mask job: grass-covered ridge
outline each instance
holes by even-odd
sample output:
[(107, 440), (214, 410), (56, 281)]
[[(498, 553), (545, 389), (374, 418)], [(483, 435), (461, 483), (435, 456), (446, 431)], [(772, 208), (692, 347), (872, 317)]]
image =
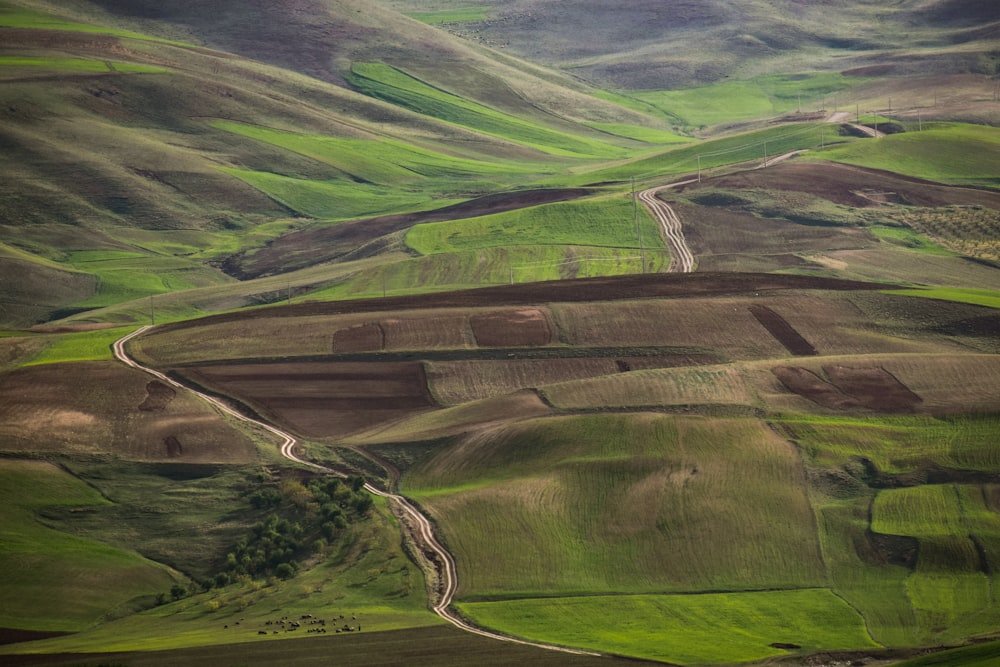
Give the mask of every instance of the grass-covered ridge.
[(846, 100), (852, 88), (864, 83), (863, 79), (845, 77), (841, 74), (815, 72), (771, 75), (733, 81), (726, 81), (703, 87), (658, 91), (642, 91), (631, 93), (635, 98), (653, 106), (670, 116), (679, 118), (688, 127), (703, 128), (719, 124), (770, 117), (796, 111), (836, 110), (838, 94)]
[(0, 558), (9, 574), (4, 584), (5, 605), (0, 615), (0, 627), (67, 632), (80, 631), (101, 620), (111, 606), (136, 607), (150, 606), (157, 593), (167, 590), (180, 578), (177, 573), (130, 550), (112, 547), (98, 540), (80, 537), (39, 524), (39, 514), (76, 508), (81, 510), (110, 504), (98, 492), (58, 467), (47, 462), (6, 460), (0, 463), (0, 489), (6, 510), (0, 523)]
[(823, 153), (823, 158), (885, 170), (940, 182), (971, 185), (990, 188), (1000, 188), (1000, 180), (994, 175), (1000, 172), (1000, 130), (991, 127), (962, 124), (936, 124), (927, 126), (921, 131), (889, 135), (878, 141), (842, 146)]
[(622, 154), (622, 150), (614, 146), (552, 129), (508, 115), (423, 82), (401, 70), (377, 63), (357, 63), (352, 66), (348, 79), (353, 86), (365, 94), (397, 104), (416, 112), (458, 125), (523, 144), (552, 155), (611, 158)]

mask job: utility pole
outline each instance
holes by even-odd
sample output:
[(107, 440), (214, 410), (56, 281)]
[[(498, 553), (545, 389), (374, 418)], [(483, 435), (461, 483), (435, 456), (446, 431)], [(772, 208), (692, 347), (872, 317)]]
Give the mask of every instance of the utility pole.
[(859, 125), (860, 123), (860, 107), (859, 103), (856, 103), (856, 121)]
[(153, 296), (151, 294), (149, 298), (150, 310), (150, 318), (151, 326), (155, 326), (155, 313), (153, 300)]
[(697, 158), (697, 179), (700, 184), (701, 181), (701, 164), (700, 155), (698, 155)]
[(920, 113), (919, 110), (917, 114), (918, 124), (918, 131), (922, 131), (922, 122)]
[(763, 167), (767, 167), (768, 162), (766, 146), (766, 140), (763, 144)]
[(291, 306), (291, 290), (290, 281), (288, 281), (287, 286), (287, 304)]

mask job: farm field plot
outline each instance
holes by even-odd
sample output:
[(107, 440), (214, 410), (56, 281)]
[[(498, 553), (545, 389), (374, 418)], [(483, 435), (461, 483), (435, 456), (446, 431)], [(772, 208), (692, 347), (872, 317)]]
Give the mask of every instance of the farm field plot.
[[(641, 413), (632, 415), (597, 415), (536, 419), (455, 439), (404, 475), (402, 487), (437, 519), (462, 571), (459, 594), (463, 600), (604, 592), (686, 591), (804, 587), (819, 585), (824, 576), (811, 511), (806, 497), (805, 478), (794, 448), (755, 419), (707, 419)], [(771, 520), (780, 506), (781, 521)]]
[[(248, 463), (257, 460), (257, 451), (253, 442), (202, 402), (139, 373), (110, 362), (80, 362), (69, 364), (49, 364), (22, 368), (3, 374), (0, 389), (0, 450), (7, 452), (38, 452), (112, 455), (134, 461), (176, 461), (190, 463)], [(81, 384), (90, 387), (91, 391), (80, 391)]]
[(346, 362), (303, 362), (299, 363), (272, 363), (190, 367), (178, 370), (182, 375), (198, 384), (241, 400), (261, 414), (309, 436), (322, 437), (341, 435), (432, 408), (434, 404), (428, 392), (422, 364), (412, 362), (358, 363)]
[(690, 665), (756, 661), (788, 654), (780, 645), (793, 645), (809, 651), (863, 649), (877, 646), (866, 631), (863, 618), (830, 590), (817, 588), (801, 590), (683, 595), (604, 596), (461, 603), (460, 608), (477, 621), (510, 633), (536, 640), (613, 652), (623, 655)]
[(864, 228), (800, 223), (777, 218), (760, 217), (713, 206), (696, 206), (683, 202), (670, 202), (684, 223), (685, 237), (698, 262), (698, 270), (715, 271), (780, 270), (807, 267), (809, 263), (805, 258), (818, 252), (874, 247), (879, 242)]
[[(985, 507), (983, 489), (978, 487), (930, 484), (903, 489), (889, 489), (878, 492), (872, 507), (872, 529), (878, 533), (916, 538), (919, 543), (915, 567), (905, 583), (906, 593), (913, 607), (919, 631), (926, 636), (942, 637), (952, 633), (957, 636), (989, 631), (1000, 621), (1000, 613), (991, 593), (995, 580), (995, 560), (1000, 551), (1000, 516)], [(971, 525), (970, 516), (976, 516), (975, 525)]]
[[(691, 346), (710, 350), (735, 359), (781, 356), (784, 349), (757, 321), (747, 309), (744, 300), (735, 298), (701, 299), (693, 298), (681, 300), (630, 301), (606, 303), (556, 304), (552, 306), (552, 312), (564, 340), (569, 344), (582, 346), (653, 345)], [(735, 330), (742, 332), (740, 336), (733, 336)]]
[[(427, 374), (432, 393), (442, 405), (453, 405), (498, 396), (526, 388), (538, 388), (553, 384), (595, 377), (615, 375), (629, 371), (705, 364), (713, 358), (709, 355), (703, 356), (679, 353), (636, 357), (593, 357), (541, 359), (517, 359), (427, 363)], [(546, 398), (551, 400), (552, 396), (546, 393)]]
[(803, 292), (795, 295), (758, 295), (741, 298), (623, 301), (613, 303), (557, 304), (551, 307), (564, 340), (575, 345), (686, 345), (702, 347), (732, 359), (779, 358), (789, 354), (783, 342), (767, 329), (754, 314), (754, 308), (765, 308), (786, 322), (790, 332), (795, 332), (820, 354), (925, 351), (930, 348), (915, 341), (885, 336), (853, 302), (851, 295)]
[[(1000, 371), (1000, 355), (938, 353), (924, 354), (833, 356), (817, 360), (799, 358), (795, 360), (794, 368), (802, 369), (814, 376), (813, 386), (822, 383), (828, 385), (826, 368), (842, 368), (883, 374), (883, 379), (877, 382), (878, 389), (870, 402), (842, 406), (843, 409), (859, 408), (894, 411), (887, 401), (893, 386), (897, 385), (896, 391), (914, 394), (918, 400), (911, 400), (900, 406), (920, 413), (935, 414), (993, 412), (1000, 409), (1000, 400), (995, 392)], [(809, 390), (793, 392), (806, 397)], [(827, 403), (824, 407), (837, 407)], [(849, 395), (857, 397), (848, 390)]]
[(673, 368), (647, 370), (551, 384), (541, 387), (542, 393), (551, 404), (562, 409), (598, 409), (603, 407), (632, 408), (656, 408), (705, 406), (757, 407), (762, 403), (753, 384), (742, 370), (732, 365), (720, 366), (712, 365), (695, 368)]

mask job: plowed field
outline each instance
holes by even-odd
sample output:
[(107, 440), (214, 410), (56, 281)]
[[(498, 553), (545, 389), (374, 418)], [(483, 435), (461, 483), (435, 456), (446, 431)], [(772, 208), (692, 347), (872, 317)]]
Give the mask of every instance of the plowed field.
[(331, 362), (327, 363), (272, 363), (220, 365), (181, 369), (181, 375), (216, 392), (237, 398), (267, 418), (286, 425), (304, 435), (318, 437), (340, 436), (432, 408), (434, 404), (427, 390), (422, 364), (403, 362), (370, 363)]

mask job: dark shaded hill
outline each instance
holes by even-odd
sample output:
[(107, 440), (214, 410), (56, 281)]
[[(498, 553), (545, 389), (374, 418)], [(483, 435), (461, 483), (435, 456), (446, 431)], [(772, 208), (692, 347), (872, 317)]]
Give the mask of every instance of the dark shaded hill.
[[(599, 85), (634, 90), (654, 90), (693, 86), (729, 78), (744, 78), (765, 72), (790, 71), (800, 67), (843, 70), (870, 65), (907, 52), (909, 59), (896, 65), (895, 72), (928, 73), (957, 66), (989, 75), (990, 63), (980, 61), (980, 55), (990, 51), (997, 35), (1000, 10), (989, 0), (908, 0), (890, 5), (852, 0), (838, 3), (778, 0), (755, 2), (633, 0), (614, 4), (593, 0), (554, 3), (541, 0), (518, 0), (514, 2), (488, 2), (484, 19), (447, 24), (450, 29), (475, 39), (502, 46), (523, 57), (571, 71)], [(425, 4), (417, 0), (384, 0), (385, 5), (420, 16)], [(977, 41), (984, 42), (980, 54), (952, 46)], [(449, 0), (436, 4), (456, 8), (469, 4), (461, 0)], [(925, 51), (917, 57), (908, 52), (918, 41)], [(797, 55), (804, 49), (811, 54), (806, 66)]]

